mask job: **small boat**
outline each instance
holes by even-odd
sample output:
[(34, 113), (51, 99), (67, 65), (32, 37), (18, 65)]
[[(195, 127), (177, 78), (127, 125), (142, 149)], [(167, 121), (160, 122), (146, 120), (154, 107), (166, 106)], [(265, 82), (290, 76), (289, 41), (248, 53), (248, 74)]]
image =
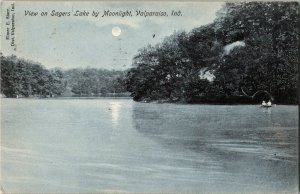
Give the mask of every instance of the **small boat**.
[(267, 108), (272, 107), (272, 104), (270, 100), (266, 103), (265, 101), (262, 102), (261, 107), (263, 107)]

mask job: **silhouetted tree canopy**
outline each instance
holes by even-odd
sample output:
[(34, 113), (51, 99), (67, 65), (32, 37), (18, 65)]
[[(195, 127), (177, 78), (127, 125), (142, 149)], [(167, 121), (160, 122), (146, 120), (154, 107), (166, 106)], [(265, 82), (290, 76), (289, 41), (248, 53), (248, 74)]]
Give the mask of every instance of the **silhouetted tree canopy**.
[(122, 82), (124, 75), (124, 71), (112, 71), (92, 68), (63, 70), (56, 68), (48, 70), (41, 65), (31, 61), (20, 59), (15, 56), (11, 56), (7, 57), (1, 56), (1, 93), (8, 97), (30, 97), (34, 96), (39, 97), (68, 96), (105, 96), (109, 93), (119, 93), (126, 92)]
[[(213, 23), (193, 29), (189, 32), (175, 32), (160, 43), (154, 46), (150, 45), (139, 50), (134, 59), (133, 66), (128, 72), (125, 80), (125, 84), (135, 100), (159, 100), (189, 102), (242, 103), (248, 103), (255, 102), (272, 97), (277, 103), (297, 103), (297, 91), (299, 26), (298, 4), (294, 2), (244, 2), (240, 3), (226, 3), (217, 13), (217, 17)], [(248, 97), (260, 90), (265, 92), (252, 98)]]
[(35, 96), (39, 96), (43, 97), (57, 95), (61, 95), (64, 91), (66, 86), (66, 82), (64, 78), (63, 72), (59, 69), (53, 69), (49, 70), (45, 69), (42, 65), (27, 60), (19, 59), (15, 56), (5, 57), (1, 55), (1, 93), (8, 97), (25, 96), (23, 97)]

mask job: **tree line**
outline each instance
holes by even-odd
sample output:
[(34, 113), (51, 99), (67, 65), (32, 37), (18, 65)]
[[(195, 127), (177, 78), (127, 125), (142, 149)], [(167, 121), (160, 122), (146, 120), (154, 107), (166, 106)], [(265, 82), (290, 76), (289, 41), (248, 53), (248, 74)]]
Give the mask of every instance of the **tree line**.
[(149, 45), (139, 50), (133, 60), (133, 66), (127, 73), (124, 84), (135, 101), (174, 101), (196, 103), (251, 103), (271, 99), (278, 103), (297, 104), (298, 53), (299, 29), (299, 5), (295, 2), (243, 2), (241, 3), (226, 3), (217, 13), (217, 17), (213, 23), (193, 29), (189, 32), (175, 32), (156, 45)]
[(298, 100), (297, 89), (298, 69), (299, 15), (298, 11), (299, 7), (296, 2), (243, 2), (239, 3), (226, 3), (217, 13), (217, 17), (213, 23), (193, 29), (189, 32), (175, 32), (156, 45), (150, 45), (140, 49), (133, 59), (132, 68), (125, 71), (114, 71), (92, 68), (79, 68), (67, 70), (55, 69), (47, 69), (37, 63), (12, 56), (7, 57), (1, 56), (1, 93), (8, 97), (25, 96), (23, 97), (36, 96), (42, 97), (61, 96), (104, 96), (110, 93), (121, 93), (129, 91), (135, 101), (158, 101), (200, 103), (255, 103), (264, 100), (273, 100), (277, 103), (296, 104)]
[(117, 96), (126, 91), (122, 83), (123, 78), (125, 74), (123, 71), (111, 71), (102, 69), (90, 68), (76, 68), (68, 70), (64, 70), (56, 68), (52, 69), (47, 69), (40, 64), (27, 60), (18, 58), (15, 56), (1, 56), (1, 93), (8, 97), (44, 97), (67, 96), (105, 96), (117, 93)]

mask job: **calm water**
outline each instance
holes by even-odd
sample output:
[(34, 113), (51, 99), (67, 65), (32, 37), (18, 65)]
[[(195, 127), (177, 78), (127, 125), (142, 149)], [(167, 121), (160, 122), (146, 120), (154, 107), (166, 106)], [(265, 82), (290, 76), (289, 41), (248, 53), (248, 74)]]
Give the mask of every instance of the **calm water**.
[(263, 192), (286, 191), (297, 192), (298, 118), (298, 107), (281, 105), (267, 109), (252, 105), (235, 106), (217, 105), (190, 105), (137, 103), (127, 99), (60, 99), (48, 100), (26, 99), (1, 99), (1, 139), (2, 185), (6, 192), (132, 192)]

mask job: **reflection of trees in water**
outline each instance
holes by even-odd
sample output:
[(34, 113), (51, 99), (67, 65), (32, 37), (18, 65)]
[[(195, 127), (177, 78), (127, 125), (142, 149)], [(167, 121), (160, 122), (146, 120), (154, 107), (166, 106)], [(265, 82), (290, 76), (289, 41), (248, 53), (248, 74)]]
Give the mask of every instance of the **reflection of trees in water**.
[[(195, 161), (184, 165), (190, 165), (198, 171), (204, 171), (215, 172), (220, 176), (219, 178), (229, 183), (236, 182), (247, 184), (254, 186), (263, 182), (271, 187), (277, 186), (281, 188), (285, 188), (284, 183), (288, 182), (292, 184), (296, 176), (294, 169), (296, 165), (296, 146), (295, 122), (289, 118), (293, 112), (278, 106), (273, 110), (262, 109), (257, 106), (220, 106), (160, 104), (150, 104), (136, 103), (133, 108), (133, 124), (136, 130), (140, 133), (170, 150), (170, 155), (182, 156), (182, 158), (189, 159), (193, 158)], [(255, 179), (248, 180), (250, 176), (255, 176)], [(234, 176), (228, 177), (225, 175), (229, 173)], [(274, 181), (279, 185), (273, 185)]]
[(133, 113), (132, 115), (134, 128), (139, 132), (147, 136), (155, 138), (160, 137), (158, 136), (163, 135), (166, 124), (163, 117), (163, 113), (159, 110), (154, 107), (148, 108), (144, 106), (137, 105), (135, 104), (133, 108)]
[[(279, 122), (280, 118), (277, 118), (281, 116), (277, 114), (276, 113), (278, 107), (274, 106), (270, 108), (262, 108), (265, 115), (266, 120), (268, 120), (269, 128), (269, 130), (265, 131), (265, 133), (264, 137), (267, 144), (271, 144), (276, 147), (280, 149), (285, 149), (286, 152), (283, 154), (289, 154), (290, 156), (294, 156), (296, 155), (296, 151), (297, 143), (295, 131), (293, 125), (294, 124), (288, 123), (287, 122), (281, 123)], [(279, 158), (278, 154), (274, 153), (275, 156), (276, 154)]]
[[(212, 116), (212, 112), (204, 114), (199, 111), (199, 106), (160, 104), (153, 104), (152, 106), (149, 104), (136, 104), (133, 109), (133, 122), (135, 129), (139, 132), (163, 145), (163, 146), (176, 152), (177, 151), (185, 149), (203, 154), (210, 152), (214, 152), (217, 156), (220, 151), (213, 146), (214, 143), (221, 141), (226, 137), (235, 138), (241, 138), (240, 134), (236, 134), (231, 130), (221, 130), (222, 126), (228, 129), (236, 123), (230, 121), (226, 115), (220, 115)], [(199, 113), (195, 113), (195, 109)]]
[[(273, 119), (278, 119), (277, 117), (283, 117), (277, 124), (275, 129), (273, 123), (269, 120), (271, 115), (263, 109), (253, 106), (217, 106), (150, 104), (136, 103), (133, 108), (133, 124), (136, 130), (144, 136), (153, 140), (170, 151), (170, 156), (181, 157), (177, 160), (186, 161), (182, 164), (191, 166), (200, 172), (215, 173), (219, 179), (228, 183), (236, 182), (255, 186), (262, 183), (267, 186), (274, 187), (275, 181), (281, 189), (287, 187), (282, 184), (288, 182), (292, 184), (296, 176), (294, 169), (296, 165), (295, 148), (291, 148), (296, 139), (290, 139), (295, 132), (291, 127), (287, 132), (283, 122), (288, 118), (278, 113)], [(228, 174), (233, 175), (228, 178)], [(255, 176), (255, 179), (250, 177)]]
[(190, 118), (178, 109), (178, 105), (160, 104), (150, 104), (136, 103), (133, 107), (133, 125), (136, 130), (145, 137), (150, 139), (158, 143), (161, 148), (169, 150), (170, 156), (158, 156), (167, 161), (178, 165), (184, 165), (190, 168), (194, 168), (198, 170), (203, 170), (203, 172), (210, 171), (214, 171), (219, 168), (220, 164), (216, 163), (217, 159), (213, 159), (207, 152), (213, 152), (205, 141), (205, 131), (200, 130), (195, 126), (197, 117)]
[(181, 105), (159, 104), (147, 104), (137, 103), (133, 108), (133, 124), (136, 130), (142, 134), (158, 142), (165, 147), (174, 151), (187, 150), (203, 154), (207, 154), (214, 157), (221, 158), (225, 156), (234, 158), (231, 154), (243, 154), (254, 155), (258, 154), (257, 150), (262, 153), (258, 156), (263, 157), (267, 155), (273, 156), (273, 151), (279, 149), (278, 152), (290, 152), (290, 146), (296, 140), (292, 137), (295, 132), (292, 128), (286, 131), (285, 127), (292, 127), (293, 124), (285, 123), (287, 119), (277, 112), (274, 116), (271, 109), (263, 109), (253, 106), (221, 106)]

